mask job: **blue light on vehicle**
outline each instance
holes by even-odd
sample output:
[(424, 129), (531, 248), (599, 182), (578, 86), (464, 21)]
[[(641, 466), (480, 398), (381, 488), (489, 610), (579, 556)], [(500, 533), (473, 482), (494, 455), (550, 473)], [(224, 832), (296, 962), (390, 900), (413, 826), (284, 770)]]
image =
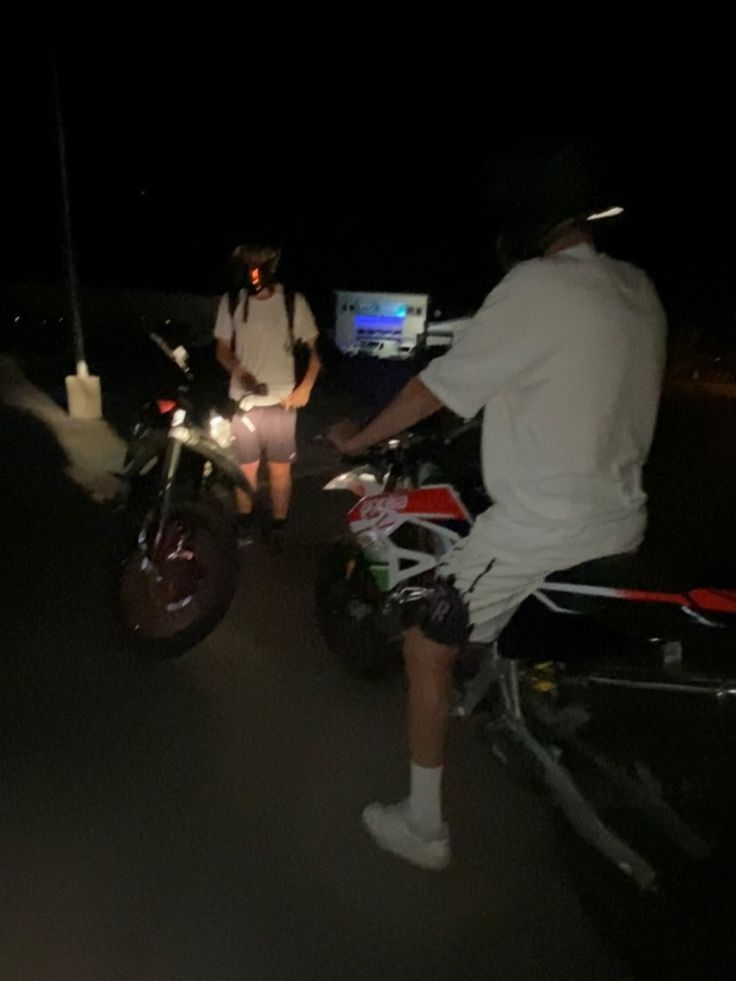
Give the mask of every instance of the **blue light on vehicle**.
[(354, 320), (356, 327), (373, 328), (379, 328), (402, 327), (406, 314), (397, 316), (377, 315), (356, 315)]

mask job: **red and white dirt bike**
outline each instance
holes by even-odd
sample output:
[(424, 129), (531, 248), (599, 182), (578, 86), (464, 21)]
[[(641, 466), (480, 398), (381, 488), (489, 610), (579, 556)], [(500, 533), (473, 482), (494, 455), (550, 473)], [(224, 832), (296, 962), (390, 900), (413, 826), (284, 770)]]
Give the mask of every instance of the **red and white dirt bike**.
[[(736, 589), (705, 588), (694, 583), (665, 581), (650, 571), (646, 552), (596, 560), (552, 576), (522, 604), (497, 643), (468, 650), (458, 663), (455, 715), (477, 719), (501, 762), (544, 785), (579, 834), (644, 892), (656, 889), (663, 871), (715, 860), (730, 825), (713, 801), (732, 798), (724, 771), (734, 747), (736, 692)], [(358, 676), (378, 677), (401, 665), (401, 635), (428, 586), (439, 557), (468, 531), (475, 515), (486, 505), (479, 473), (468, 477), (467, 460), (478, 459), (478, 423), (469, 423), (447, 436), (408, 436), (373, 451), (366, 461), (327, 483), (326, 490), (349, 490), (360, 499), (347, 510), (347, 531), (326, 550), (318, 570), (315, 601), (317, 620), (329, 649)]]

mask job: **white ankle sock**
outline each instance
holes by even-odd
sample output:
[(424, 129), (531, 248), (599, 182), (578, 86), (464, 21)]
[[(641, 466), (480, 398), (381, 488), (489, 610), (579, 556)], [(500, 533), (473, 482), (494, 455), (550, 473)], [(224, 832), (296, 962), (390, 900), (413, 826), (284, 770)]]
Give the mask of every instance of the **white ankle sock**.
[(408, 801), (409, 815), (411, 823), (420, 834), (430, 836), (438, 834), (442, 827), (441, 786), (443, 767), (430, 768), (421, 766), (412, 761), (410, 773), (410, 793)]

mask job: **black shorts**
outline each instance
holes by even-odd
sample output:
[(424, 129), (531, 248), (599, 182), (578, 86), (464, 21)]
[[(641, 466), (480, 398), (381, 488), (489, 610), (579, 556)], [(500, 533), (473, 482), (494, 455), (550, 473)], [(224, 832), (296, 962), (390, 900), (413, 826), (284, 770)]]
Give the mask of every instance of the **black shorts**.
[(239, 463), (244, 464), (256, 462), (263, 457), (266, 461), (276, 463), (292, 463), (296, 456), (296, 429), (297, 411), (284, 409), (281, 405), (255, 407), (245, 414), (237, 413), (232, 420), (232, 432), (235, 438), (235, 451)]

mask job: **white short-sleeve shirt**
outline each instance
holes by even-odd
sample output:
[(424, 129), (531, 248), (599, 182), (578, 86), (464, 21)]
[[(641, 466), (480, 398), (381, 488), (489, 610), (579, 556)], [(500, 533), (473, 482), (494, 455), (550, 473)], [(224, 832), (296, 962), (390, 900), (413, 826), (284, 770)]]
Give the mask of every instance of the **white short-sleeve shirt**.
[(530, 532), (530, 542), (539, 526), (576, 527), (591, 546), (599, 532), (613, 541), (642, 537), (646, 521), (646, 496), (642, 486), (642, 470), (652, 442), (660, 395), (666, 348), (666, 315), (651, 280), (642, 270), (581, 244), (549, 257), (527, 261), (514, 268), (490, 294), (449, 352), (429, 364), (420, 376), (428, 388), (456, 414), (469, 419), (483, 409), (482, 453), (484, 478), (498, 517)]
[[(234, 315), (230, 315), (228, 294), (220, 297), (214, 330), (214, 338), (230, 343), (235, 333), (235, 353), (239, 361), (258, 381), (268, 386), (268, 395), (251, 397), (252, 405), (276, 405), (293, 390), (295, 382), (293, 354), (290, 341), (284, 292), (281, 285), (277, 284), (272, 295), (267, 300), (252, 296), (248, 298), (248, 318), (243, 321), (244, 291), (240, 291)], [(293, 328), (294, 340), (311, 341), (317, 337), (318, 329), (311, 309), (304, 295), (296, 292), (295, 297)], [(229, 393), (231, 398), (239, 401), (245, 393), (239, 381), (231, 380)]]

